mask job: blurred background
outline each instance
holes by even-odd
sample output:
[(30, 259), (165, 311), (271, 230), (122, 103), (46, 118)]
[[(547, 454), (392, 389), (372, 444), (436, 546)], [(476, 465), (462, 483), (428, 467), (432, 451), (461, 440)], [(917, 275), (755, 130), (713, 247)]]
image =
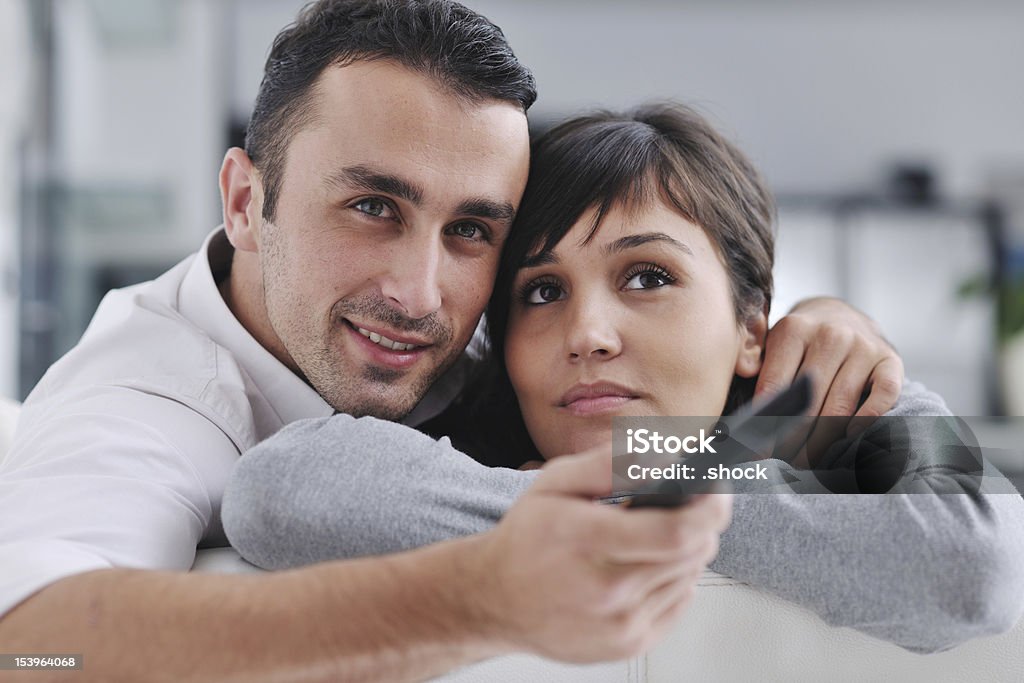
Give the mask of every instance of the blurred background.
[[(696, 106), (751, 155), (779, 196), (780, 225), (774, 320), (803, 296), (839, 295), (877, 319), (904, 358), (908, 374), (943, 394), (954, 411), (964, 415), (1024, 415), (1024, 39), (1024, 3), (1008, 0), (651, 0), (629, 3), (576, 0), (466, 1), (504, 29), (517, 53), (537, 75), (540, 97), (530, 116), (536, 131), (564, 117), (595, 107), (623, 108), (650, 98), (673, 98)], [(154, 277), (192, 251), (221, 219), (216, 173), (227, 146), (240, 145), (271, 40), (304, 3), (299, 0), (0, 0), (0, 395), (22, 399), (49, 365), (76, 342), (106, 290)]]

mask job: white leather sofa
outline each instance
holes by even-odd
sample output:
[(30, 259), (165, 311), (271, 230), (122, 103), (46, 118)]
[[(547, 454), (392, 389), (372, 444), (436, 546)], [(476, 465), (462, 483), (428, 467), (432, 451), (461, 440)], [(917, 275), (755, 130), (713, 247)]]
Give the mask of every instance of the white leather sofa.
[[(768, 681), (906, 681), (928, 683), (975, 681), (1018, 683), (1024, 680), (1024, 621), (1003, 635), (973, 641), (947, 652), (931, 655), (916, 655), (848, 629), (829, 628), (810, 612), (731, 579), (708, 571), (701, 580), (693, 605), (679, 624), (659, 646), (644, 656), (625, 661), (589, 666), (566, 665), (526, 655), (498, 658), (457, 671), (439, 680), (445, 683), (648, 683)], [(261, 571), (243, 561), (231, 547), (198, 551), (192, 571), (241, 573)], [(17, 415), (17, 404), (0, 399), (0, 460), (6, 452)]]

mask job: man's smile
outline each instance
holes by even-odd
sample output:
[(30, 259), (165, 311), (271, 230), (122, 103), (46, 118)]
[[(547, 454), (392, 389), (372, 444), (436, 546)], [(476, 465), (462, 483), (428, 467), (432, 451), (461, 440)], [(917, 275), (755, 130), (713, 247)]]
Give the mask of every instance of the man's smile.
[(357, 349), (361, 351), (372, 364), (396, 370), (405, 370), (410, 368), (428, 352), (434, 345), (429, 342), (422, 343), (418, 340), (400, 335), (389, 331), (397, 340), (373, 330), (359, 326), (345, 319), (345, 327), (354, 341)]
[(376, 327), (371, 328), (365, 327), (345, 318), (347, 324), (374, 343), (395, 351), (408, 351), (433, 345), (432, 341), (413, 337), (400, 333)]

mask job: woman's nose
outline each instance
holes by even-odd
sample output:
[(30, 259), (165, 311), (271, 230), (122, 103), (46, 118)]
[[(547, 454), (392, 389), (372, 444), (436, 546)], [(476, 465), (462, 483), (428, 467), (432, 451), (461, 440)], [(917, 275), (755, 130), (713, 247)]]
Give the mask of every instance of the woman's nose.
[(622, 342), (619, 332), (613, 304), (601, 301), (597, 296), (583, 301), (578, 298), (571, 307), (565, 338), (568, 358), (571, 362), (591, 359), (596, 360), (606, 360), (621, 354)]

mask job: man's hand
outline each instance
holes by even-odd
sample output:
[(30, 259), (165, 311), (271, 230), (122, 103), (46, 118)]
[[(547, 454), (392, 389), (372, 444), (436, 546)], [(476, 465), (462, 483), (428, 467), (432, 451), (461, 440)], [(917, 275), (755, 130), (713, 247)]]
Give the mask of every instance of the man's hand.
[[(871, 418), (881, 416), (894, 406), (902, 388), (904, 368), (901, 358), (882, 335), (876, 322), (839, 299), (821, 297), (801, 301), (768, 332), (765, 360), (756, 385), (755, 396), (774, 394), (786, 387), (800, 373), (806, 372), (812, 376), (814, 390), (809, 415), (852, 416), (869, 420), (853, 420), (862, 429)], [(863, 405), (857, 407), (866, 388), (871, 392)]]
[(649, 648), (666, 633), (689, 604), (698, 578), (717, 552), (719, 535), (730, 524), (731, 496), (727, 494), (706, 495), (677, 510), (634, 510), (595, 503), (592, 498), (610, 493), (611, 458), (608, 452), (589, 452), (582, 455), (560, 457), (548, 463), (540, 477), (495, 529), (481, 537), (483, 547), (464, 584), (468, 589), (484, 589), (476, 601), (483, 613), (481, 620), (496, 629), (494, 637), (507, 642), (507, 648), (574, 662), (590, 662), (631, 657)]

